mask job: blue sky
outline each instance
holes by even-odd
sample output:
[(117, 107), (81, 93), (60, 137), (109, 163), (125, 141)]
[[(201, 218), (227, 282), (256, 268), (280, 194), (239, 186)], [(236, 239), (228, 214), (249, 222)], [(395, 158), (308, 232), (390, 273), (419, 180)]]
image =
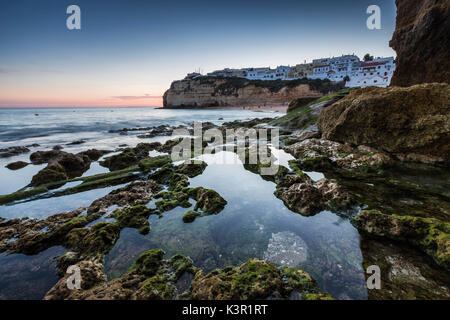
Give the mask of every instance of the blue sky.
[[(0, 106), (68, 106), (161, 105), (161, 96), (173, 80), (180, 78), (200, 67), (205, 73), (226, 67), (246, 67), (292, 65), (320, 57), (354, 53), (361, 57), (368, 52), (376, 56), (391, 56), (396, 54), (388, 45), (394, 29), (396, 10), (394, 0), (338, 0), (293, 1), (287, 0), (208, 1), (90, 0), (51, 0), (43, 1), (21, 0), (7, 0), (0, 3)], [(382, 30), (368, 30), (366, 26), (366, 9), (371, 3), (381, 7)], [(66, 7), (76, 3), (81, 9), (81, 30), (67, 30), (66, 25)]]

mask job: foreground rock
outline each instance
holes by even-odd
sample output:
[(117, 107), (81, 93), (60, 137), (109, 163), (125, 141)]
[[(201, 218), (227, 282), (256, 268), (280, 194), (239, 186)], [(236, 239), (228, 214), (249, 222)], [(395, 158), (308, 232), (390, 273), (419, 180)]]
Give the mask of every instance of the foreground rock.
[(392, 38), (389, 44), (397, 53), (396, 69), (391, 82), (392, 85), (401, 86), (408, 86), (421, 83), (434, 82), (448, 82), (450, 78), (450, 40), (448, 34), (448, 30), (450, 30), (450, 3), (447, 1), (425, 0), (417, 2), (406, 0), (396, 0), (397, 10), (396, 28)]
[(267, 299), (319, 300), (328, 300), (333, 298), (329, 295), (324, 293), (318, 289), (316, 282), (309, 274), (302, 270), (294, 268), (284, 267), (278, 269), (271, 264), (263, 260), (255, 259), (250, 259), (239, 267), (228, 267), (222, 270), (217, 270), (213, 271), (208, 274), (204, 274), (201, 270), (197, 272), (192, 283), (192, 290), (191, 294), (193, 299), (208, 300), (244, 300)]
[(167, 260), (163, 259), (164, 251), (157, 249), (153, 249), (142, 254), (131, 268), (123, 277), (104, 283), (105, 278), (98, 262), (92, 258), (77, 264), (80, 268), (83, 279), (82, 284), (82, 290), (67, 290), (67, 274), (45, 296), (45, 300), (64, 299), (99, 300), (103, 299), (112, 300), (163, 300), (184, 299), (207, 300), (237, 299), (241, 300), (262, 299), (301, 299), (312, 300), (333, 299), (330, 295), (320, 291), (315, 281), (308, 273), (296, 268), (286, 268), (278, 269), (271, 264), (257, 259), (251, 259), (239, 267), (228, 267), (222, 270), (216, 270), (208, 274), (194, 267), (191, 260), (181, 255), (176, 255)]
[(422, 250), (434, 259), (437, 264), (450, 271), (450, 223), (432, 218), (425, 218), (408, 216), (388, 215), (382, 213), (376, 210), (367, 210), (361, 212), (354, 220), (354, 224), (362, 231), (374, 236), (383, 237), (408, 243)]
[(6, 165), (6, 169), (7, 168), (11, 170), (18, 170), (23, 168), (27, 166), (29, 163), (22, 161), (16, 161), (18, 162), (13, 162)]
[(322, 138), (352, 145), (366, 145), (384, 151), (397, 154), (399, 158), (427, 162), (447, 162), (450, 157), (450, 98), (450, 85), (433, 83), (413, 86), (406, 88), (393, 87), (387, 88), (380, 88), (370, 87), (353, 91), (346, 97), (321, 111), (317, 124), (322, 134)]
[(387, 241), (380, 241), (364, 234), (361, 234), (361, 251), (363, 258), (363, 267), (365, 271), (370, 266), (376, 265), (380, 267), (380, 273), (382, 281), (382, 285), (381, 290), (367, 290), (368, 298), (370, 300), (446, 300), (450, 299), (450, 273), (438, 266), (426, 256), (406, 245), (401, 245)]

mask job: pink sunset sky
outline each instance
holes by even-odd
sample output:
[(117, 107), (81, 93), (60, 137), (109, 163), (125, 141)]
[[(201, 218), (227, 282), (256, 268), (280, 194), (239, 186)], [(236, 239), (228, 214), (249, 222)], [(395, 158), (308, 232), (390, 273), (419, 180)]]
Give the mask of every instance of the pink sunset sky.
[(205, 73), (225, 68), (293, 66), (316, 58), (355, 54), (362, 58), (366, 52), (378, 57), (396, 56), (388, 44), (395, 26), (395, 0), (379, 0), (382, 16), (382, 29), (369, 31), (366, 24), (368, 6), (372, 4), (372, 0), (320, 0), (314, 1), (284, 0), (276, 2), (266, 0), (244, 1), (230, 0), (226, 2), (212, 1), (167, 1), (110, 0), (106, 1), (78, 0), (81, 11), (81, 30), (69, 30), (66, 26), (67, 1), (48, 1), (18, 0), (0, 2), (0, 107), (91, 107), (162, 106), (162, 96), (174, 80), (180, 79), (199, 68)]

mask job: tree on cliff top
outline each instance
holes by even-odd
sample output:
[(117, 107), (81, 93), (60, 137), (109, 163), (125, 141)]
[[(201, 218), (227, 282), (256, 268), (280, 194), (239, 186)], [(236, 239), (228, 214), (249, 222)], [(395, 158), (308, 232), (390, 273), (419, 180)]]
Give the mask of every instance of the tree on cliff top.
[(372, 61), (374, 60), (374, 57), (368, 53), (366, 54), (365, 54), (364, 58), (363, 58), (365, 62)]

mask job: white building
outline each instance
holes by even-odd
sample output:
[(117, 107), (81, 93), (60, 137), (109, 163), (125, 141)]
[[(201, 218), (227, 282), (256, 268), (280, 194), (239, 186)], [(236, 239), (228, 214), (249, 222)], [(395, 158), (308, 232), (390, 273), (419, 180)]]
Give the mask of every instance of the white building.
[(359, 67), (357, 71), (353, 73), (349, 76), (350, 81), (346, 82), (346, 87), (365, 87), (369, 86), (386, 87), (390, 84), (395, 68), (394, 57), (390, 57), (388, 58), (379, 58), (372, 61), (365, 62), (361, 62)]
[[(346, 87), (359, 87), (374, 86), (385, 87), (389, 85), (395, 69), (394, 57), (382, 58), (378, 58), (372, 61), (363, 62), (355, 55), (343, 55), (338, 57), (314, 59), (312, 64), (304, 64), (305, 68), (301, 73), (301, 77), (298, 71), (295, 76), (293, 70), (302, 65), (298, 65), (292, 68), (289, 66), (279, 66), (274, 69), (269, 67), (233, 69), (227, 68), (209, 73), (206, 76), (215, 77), (236, 77), (245, 78), (251, 80), (291, 80), (298, 79), (305, 76), (310, 79), (328, 79), (335, 82), (347, 80)], [(190, 73), (185, 79), (194, 79), (203, 76), (198, 73)]]

